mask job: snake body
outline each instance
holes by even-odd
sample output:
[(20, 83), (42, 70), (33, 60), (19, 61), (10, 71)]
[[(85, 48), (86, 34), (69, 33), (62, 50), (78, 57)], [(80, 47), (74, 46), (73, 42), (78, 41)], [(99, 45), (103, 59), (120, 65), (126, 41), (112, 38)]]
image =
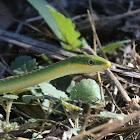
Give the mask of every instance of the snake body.
[(47, 66), (43, 68), (35, 70), (34, 71), (19, 75), (15, 76), (13, 76), (3, 79), (0, 80), (0, 94), (8, 93), (11, 92), (27, 88), (31, 86), (33, 86), (43, 82), (51, 80), (68, 75), (75, 74), (85, 73), (89, 73), (94, 72), (101, 71), (109, 67), (110, 67), (111, 63), (109, 61), (97, 56), (85, 55), (78, 55), (58, 62), (49, 66)]

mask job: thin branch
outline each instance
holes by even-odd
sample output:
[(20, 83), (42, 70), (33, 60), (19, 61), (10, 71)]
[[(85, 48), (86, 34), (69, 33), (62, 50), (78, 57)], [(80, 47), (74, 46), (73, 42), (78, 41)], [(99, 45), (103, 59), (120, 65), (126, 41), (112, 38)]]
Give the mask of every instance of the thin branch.
[(121, 94), (124, 100), (128, 103), (132, 102), (131, 101), (131, 98), (129, 97), (127, 93), (122, 86), (118, 80), (109, 69), (107, 71), (106, 69), (106, 74), (109, 75), (110, 79), (113, 80), (113, 81), (117, 87), (121, 92)]
[(12, 44), (16, 45), (20, 47), (34, 51), (39, 53), (43, 53), (50, 57), (61, 60), (65, 59), (65, 57), (63, 57), (60, 55), (56, 53), (43, 49), (32, 45), (21, 42), (14, 39), (8, 38), (9, 37), (4, 37), (0, 36), (0, 40), (2, 40)]
[(102, 19), (105, 20), (117, 20), (128, 17), (128, 16), (132, 16), (136, 14), (139, 14), (140, 13), (140, 9), (135, 10), (131, 11), (125, 13), (113, 16), (109, 16), (109, 17)]
[(124, 100), (128, 103), (130, 104), (128, 105), (133, 105), (131, 106), (138, 108), (136, 109), (140, 109), (140, 105), (136, 104), (138, 105), (134, 104), (133, 103), (131, 99), (128, 95), (124, 88), (123, 87), (118, 80), (108, 68), (105, 72), (106, 72), (106, 73), (114, 83), (119, 90)]
[(39, 52), (39, 53), (43, 53), (50, 57), (59, 59), (61, 60), (67, 57), (70, 57), (75, 55), (77, 54), (68, 51), (64, 49), (60, 48), (48, 43), (34, 39), (31, 38), (26, 36), (11, 32), (1, 29), (0, 30), (0, 39), (7, 42), (14, 44), (18, 46), (23, 47), (27, 49), (28, 49)]
[(96, 31), (94, 24), (93, 25), (94, 22), (88, 9), (87, 13), (88, 12), (89, 19), (92, 27), (93, 33), (98, 45), (99, 45), (100, 50), (101, 50), (104, 57), (105, 58), (107, 59), (107, 57), (102, 48), (102, 46), (97, 34)]
[[(115, 20), (120, 20), (124, 18), (128, 18), (127, 17), (135, 15), (140, 13), (140, 9), (135, 10), (131, 11), (125, 13), (113, 16), (111, 16), (103, 18), (95, 19), (95, 25), (96, 23), (98, 28), (99, 26), (99, 28), (103, 26), (105, 24), (107, 24), (107, 22), (114, 21), (115, 23)], [(82, 23), (77, 24), (79, 30), (84, 29), (90, 28), (91, 25), (88, 23), (90, 22), (88, 18), (87, 20)]]
[(101, 131), (101, 132), (95, 135), (93, 136), (95, 136), (93, 140), (96, 140), (102, 138), (104, 136), (105, 136), (110, 133), (113, 132), (118, 128), (122, 126), (131, 120), (137, 117), (138, 116), (140, 116), (140, 111), (137, 112), (132, 114), (131, 114), (126, 117), (125, 117), (122, 119), (121, 120), (117, 119), (115, 121), (106, 123), (101, 125), (89, 130), (82, 133), (78, 135), (73, 137), (71, 140), (80, 140), (85, 136), (92, 135), (94, 133)]

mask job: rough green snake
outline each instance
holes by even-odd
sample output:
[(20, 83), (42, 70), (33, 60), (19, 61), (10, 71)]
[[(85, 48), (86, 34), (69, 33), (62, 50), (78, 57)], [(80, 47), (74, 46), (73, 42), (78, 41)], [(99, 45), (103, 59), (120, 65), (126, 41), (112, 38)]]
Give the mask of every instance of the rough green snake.
[(79, 55), (77, 56), (71, 57), (67, 59), (63, 60), (49, 66), (47, 66), (43, 68), (35, 70), (34, 71), (19, 75), (15, 76), (13, 76), (3, 79), (0, 80), (0, 94), (8, 93), (23, 89), (36, 85), (43, 82), (51, 80), (68, 75), (74, 74), (87, 73), (96, 72), (104, 70), (111, 66), (111, 64), (109, 61), (102, 58), (98, 56), (86, 55)]

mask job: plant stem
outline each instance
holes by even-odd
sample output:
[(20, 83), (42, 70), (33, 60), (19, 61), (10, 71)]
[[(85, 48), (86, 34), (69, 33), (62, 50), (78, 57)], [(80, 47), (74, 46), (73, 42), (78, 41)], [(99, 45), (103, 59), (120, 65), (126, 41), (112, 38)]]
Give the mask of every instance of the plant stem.
[(9, 121), (11, 109), (13, 101), (14, 100), (7, 100), (6, 102), (7, 106), (6, 109), (6, 126), (9, 126)]

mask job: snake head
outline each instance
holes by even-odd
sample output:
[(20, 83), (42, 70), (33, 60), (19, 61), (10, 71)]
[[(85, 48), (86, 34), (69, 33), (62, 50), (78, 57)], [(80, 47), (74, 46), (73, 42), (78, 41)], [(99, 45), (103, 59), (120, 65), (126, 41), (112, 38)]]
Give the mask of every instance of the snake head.
[(79, 73), (84, 73), (95, 72), (102, 71), (110, 67), (111, 66), (111, 62), (105, 59), (98, 56), (88, 55), (77, 55), (79, 56), (72, 57), (71, 64), (73, 65), (70, 65), (75, 67), (75, 70), (74, 69), (73, 67), (73, 71), (78, 71), (76, 72)]

